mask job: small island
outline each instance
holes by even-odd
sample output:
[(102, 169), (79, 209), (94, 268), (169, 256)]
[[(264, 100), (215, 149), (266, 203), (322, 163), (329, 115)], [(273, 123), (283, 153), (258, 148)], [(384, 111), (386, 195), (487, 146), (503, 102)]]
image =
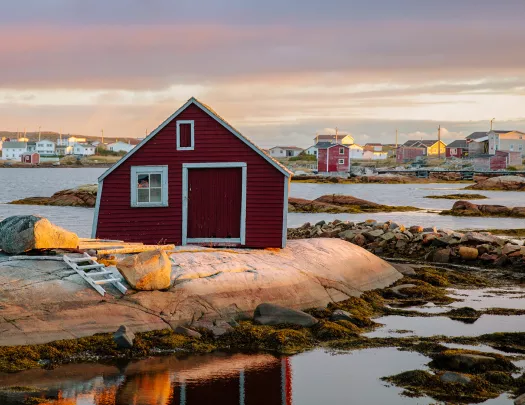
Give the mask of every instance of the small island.
[(440, 199), (461, 200), (476, 200), (485, 199), (489, 198), (485, 196), (480, 194), (458, 193), (457, 194), (435, 195), (426, 196), (423, 198), (436, 199)]

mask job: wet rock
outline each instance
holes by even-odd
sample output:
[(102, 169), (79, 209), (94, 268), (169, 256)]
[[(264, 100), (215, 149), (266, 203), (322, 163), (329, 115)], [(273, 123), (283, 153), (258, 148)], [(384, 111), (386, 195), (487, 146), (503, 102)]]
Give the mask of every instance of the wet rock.
[(169, 288), (171, 284), (171, 262), (165, 251), (159, 250), (157, 251), (150, 251), (131, 256), (124, 259), (117, 263), (117, 267), (128, 283), (136, 290), (161, 290)]
[(126, 326), (122, 325), (113, 335), (113, 339), (119, 349), (129, 349), (133, 347), (133, 343), (135, 336), (133, 332)]
[(485, 179), (473, 185), (467, 187), (467, 189), (484, 190), (502, 190), (521, 191), (525, 190), (525, 177), (515, 176), (499, 176)]
[(422, 244), (427, 245), (431, 244), (434, 240), (438, 238), (439, 235), (434, 233), (426, 233), (428, 234), (424, 234), (422, 242)]
[(424, 231), (424, 228), (421, 226), (411, 226), (409, 229), (410, 232), (414, 234), (415, 233), (420, 233)]
[(463, 353), (456, 354), (446, 354), (438, 356), (434, 361), (440, 368), (457, 371), (462, 371), (466, 372), (480, 370), (489, 370), (497, 364), (496, 358), (482, 355)]
[(342, 232), (338, 235), (340, 238), (350, 242), (354, 239), (356, 235), (360, 233), (361, 232), (351, 230), (347, 230), (347, 231)]
[(502, 252), (503, 254), (507, 255), (514, 252), (519, 251), (520, 251), (521, 247), (521, 246), (509, 243), (508, 243), (503, 247)]
[(35, 249), (74, 249), (78, 247), (79, 240), (77, 235), (53, 224), (45, 218), (33, 215), (21, 215), (9, 217), (0, 222), (0, 249), (9, 254), (18, 254)]
[(440, 380), (445, 383), (457, 383), (465, 385), (470, 383), (472, 379), (465, 375), (459, 373), (447, 371), (440, 376)]
[(439, 263), (448, 263), (450, 260), (450, 250), (448, 249), (439, 249), (434, 253), (433, 257), (433, 261)]
[(474, 260), (478, 258), (479, 253), (477, 248), (472, 248), (464, 246), (461, 246), (458, 252), (461, 258), (465, 260)]
[(330, 318), (331, 321), (338, 321), (342, 320), (351, 322), (354, 318), (349, 312), (343, 310), (337, 309), (332, 314)]
[(391, 293), (396, 296), (402, 298), (406, 298), (409, 296), (401, 292), (404, 289), (417, 287), (416, 286), (415, 284), (403, 284), (401, 285), (395, 286), (390, 288)]
[(377, 224), (377, 221), (372, 219), (368, 219), (363, 222), (367, 225), (373, 225)]
[(465, 234), (465, 235), (468, 241), (471, 242), (482, 244), (488, 243), (489, 244), (499, 244), (501, 243), (501, 239), (491, 235), (479, 233), (480, 232), (469, 232)]
[(202, 329), (206, 330), (210, 333), (215, 337), (219, 337), (228, 333), (233, 330), (232, 326), (228, 324), (225, 320), (220, 319), (215, 321), (204, 319), (196, 321), (191, 324), (192, 328), (198, 329)]
[(391, 241), (389, 240), (395, 239), (396, 235), (392, 232), (387, 232), (380, 236), (381, 238), (382, 239), (386, 241)]
[(482, 260), (488, 262), (493, 262), (497, 260), (498, 258), (498, 256), (493, 254), (484, 253), (480, 256), (480, 260)]
[(509, 259), (507, 255), (501, 255), (494, 261), (494, 265), (500, 267), (502, 267), (508, 264), (510, 260)]
[(174, 330), (174, 333), (189, 337), (198, 338), (200, 338), (202, 335), (198, 332), (189, 328), (181, 326), (177, 326)]
[(291, 309), (269, 303), (264, 303), (257, 306), (254, 313), (254, 321), (259, 324), (266, 325), (291, 324), (306, 327), (310, 327), (318, 323), (318, 320), (305, 312)]
[(525, 405), (525, 394), (522, 394), (514, 400), (514, 405)]
[(377, 229), (375, 230), (369, 231), (364, 233), (363, 235), (368, 239), (372, 240), (384, 234), (384, 231), (379, 229)]
[(472, 203), (468, 201), (461, 200), (455, 202), (451, 210), (451, 212), (458, 215), (469, 216), (479, 216), (481, 215), (481, 211), (479, 209), (477, 204)]
[(356, 235), (353, 241), (353, 243), (359, 246), (364, 246), (366, 243), (366, 239), (364, 235), (363, 234), (360, 234)]
[(412, 266), (408, 264), (396, 263), (390, 263), (394, 268), (402, 274), (406, 276), (412, 276), (417, 274), (413, 267)]
[(423, 228), (422, 232), (429, 232), (433, 233), (437, 232), (437, 231), (436, 227), (427, 227)]
[(496, 216), (509, 216), (511, 210), (507, 207), (500, 205), (478, 205), (478, 209), (485, 215)]

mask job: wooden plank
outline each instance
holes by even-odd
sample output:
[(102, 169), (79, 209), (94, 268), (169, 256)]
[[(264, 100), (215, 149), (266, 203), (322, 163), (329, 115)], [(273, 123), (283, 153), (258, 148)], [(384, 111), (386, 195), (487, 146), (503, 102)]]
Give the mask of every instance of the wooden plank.
[(27, 260), (35, 260), (54, 261), (63, 261), (63, 257), (61, 256), (11, 256), (7, 259), (10, 261)]
[(148, 251), (161, 250), (171, 250), (175, 249), (175, 245), (145, 245), (141, 246), (125, 248), (121, 248), (104, 250), (97, 250), (97, 254), (101, 255), (112, 254), (120, 254), (139, 253)]

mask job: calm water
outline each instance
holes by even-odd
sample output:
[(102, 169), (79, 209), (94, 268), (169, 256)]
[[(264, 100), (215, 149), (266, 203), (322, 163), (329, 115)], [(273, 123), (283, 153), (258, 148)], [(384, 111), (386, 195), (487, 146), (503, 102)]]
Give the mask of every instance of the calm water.
[[(63, 207), (25, 206), (8, 205), (4, 203), (17, 199), (33, 196), (49, 196), (59, 190), (96, 182), (97, 178), (106, 170), (98, 168), (42, 168), (40, 169), (0, 169), (0, 220), (11, 215), (30, 214), (43, 215), (55, 223), (73, 231), (84, 237), (90, 237), (94, 209)], [(389, 205), (409, 205), (425, 208), (445, 209), (452, 207), (453, 201), (425, 199), (424, 195), (448, 194), (463, 188), (465, 184), (403, 184), (399, 185), (367, 184), (348, 185), (334, 184), (308, 184), (292, 183), (289, 196), (313, 199), (325, 194), (342, 193)], [(473, 218), (442, 216), (436, 214), (403, 212), (399, 213), (355, 214), (312, 214), (290, 213), (288, 217), (288, 227), (297, 227), (306, 222), (329, 221), (336, 219), (355, 221), (363, 221), (372, 217), (380, 221), (394, 220), (408, 226), (412, 225), (435, 226), (454, 229), (470, 228), (474, 229), (497, 228), (525, 228), (525, 219), (499, 218)], [(491, 199), (481, 200), (487, 203), (513, 206), (524, 205), (525, 193), (513, 192), (483, 192)]]

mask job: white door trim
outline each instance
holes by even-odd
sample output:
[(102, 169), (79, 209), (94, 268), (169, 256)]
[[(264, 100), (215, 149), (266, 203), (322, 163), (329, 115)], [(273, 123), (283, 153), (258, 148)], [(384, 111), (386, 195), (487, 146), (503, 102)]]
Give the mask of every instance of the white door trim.
[[(214, 162), (212, 163), (183, 163), (182, 168), (182, 245), (185, 245), (189, 243), (205, 243), (209, 242), (222, 243), (237, 243), (245, 246), (246, 224), (246, 202), (247, 180), (247, 162)], [(188, 169), (197, 169), (199, 168), (242, 168), (242, 185), (240, 223), (240, 238), (187, 238), (188, 216)]]

